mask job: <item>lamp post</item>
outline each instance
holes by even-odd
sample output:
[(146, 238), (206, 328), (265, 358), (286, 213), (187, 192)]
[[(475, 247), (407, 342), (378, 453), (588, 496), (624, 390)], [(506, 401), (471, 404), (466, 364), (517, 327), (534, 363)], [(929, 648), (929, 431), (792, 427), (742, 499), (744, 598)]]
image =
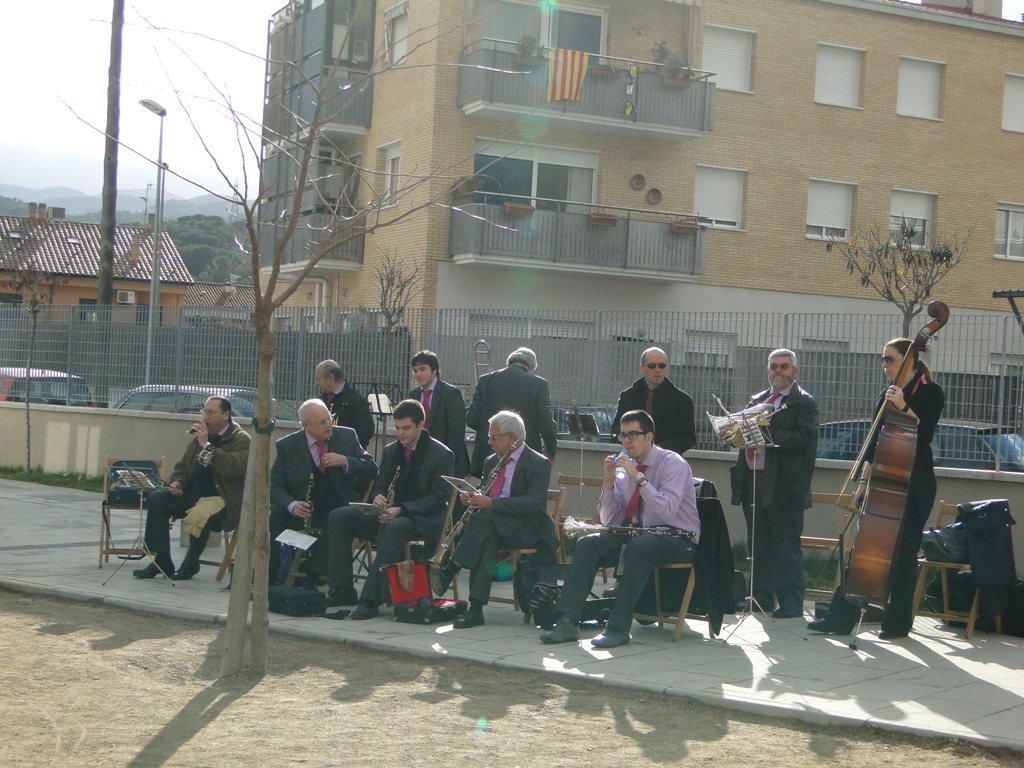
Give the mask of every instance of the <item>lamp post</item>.
[(139, 103), (148, 110), (157, 115), (160, 119), (157, 167), (156, 206), (150, 291), (146, 349), (145, 384), (150, 384), (152, 367), (154, 331), (159, 309), (159, 300), (161, 260), (162, 221), (163, 215), (165, 167), (162, 158), (164, 118), (168, 111), (154, 100), (142, 99)]

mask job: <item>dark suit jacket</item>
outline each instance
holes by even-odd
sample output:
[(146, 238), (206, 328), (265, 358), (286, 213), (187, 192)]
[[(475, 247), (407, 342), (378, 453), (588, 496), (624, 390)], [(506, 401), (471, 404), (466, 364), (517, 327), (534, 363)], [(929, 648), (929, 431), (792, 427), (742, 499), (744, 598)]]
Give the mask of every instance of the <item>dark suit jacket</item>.
[(548, 382), (517, 365), (512, 365), (480, 377), (466, 415), (466, 424), (476, 432), (474, 452), (471, 464), (472, 475), (480, 476), (483, 461), (491, 453), (488, 444), (488, 419), (500, 410), (514, 410), (522, 417), (526, 428), (526, 444), (536, 451), (541, 450), (542, 440), (545, 453), (550, 457), (556, 456), (557, 448), (556, 428), (550, 412), (550, 399)]
[[(652, 416), (655, 426), (655, 444), (664, 449), (673, 451), (681, 455), (696, 444), (696, 437), (693, 401), (687, 393), (679, 389), (666, 378), (654, 392), (652, 403)], [(619, 394), (617, 412), (610, 431), (613, 435), (618, 434), (622, 415), (631, 410), (645, 410), (648, 391), (645, 378), (641, 378)]]
[(396, 482), (396, 505), (402, 509), (402, 515), (414, 520), (417, 531), (429, 545), (439, 539), (453, 488), (441, 476), (453, 474), (454, 456), (447, 446), (430, 436), (427, 430), (423, 430), (410, 463), (405, 465), (403, 447), (397, 440), (383, 449), (381, 460), (381, 468), (371, 497), (382, 495), (386, 497), (396, 464), (402, 467), (401, 474)]
[[(352, 428), (357, 434), (360, 445), (364, 448), (368, 445), (375, 431), (374, 420), (366, 398), (359, 393), (350, 383), (346, 382), (341, 393), (333, 399), (328, 407), (331, 412), (334, 425)], [(326, 403), (327, 399), (325, 394), (321, 394), (320, 399)]]
[[(469, 474), (469, 458), (465, 440), (466, 430), (466, 407), (461, 393), (458, 388), (438, 379), (434, 388), (431, 398), (429, 423), (425, 425), (429, 430), (432, 437), (447, 446), (454, 453), (454, 476), (463, 477)], [(409, 398), (422, 402), (422, 387), (417, 387), (408, 393)]]
[[(538, 550), (537, 563), (553, 562), (557, 545), (554, 523), (547, 513), (547, 493), (550, 481), (551, 465), (548, 458), (526, 446), (521, 454), (512, 478), (509, 497), (494, 499), (492, 510), (499, 529), (509, 524), (521, 526), (533, 533)], [(487, 477), (501, 458), (493, 454), (484, 462), (483, 477)]]
[[(758, 506), (806, 509), (811, 506), (811, 480), (815, 464), (819, 416), (818, 406), (810, 394), (795, 384), (788, 395), (778, 405), (787, 408), (772, 417), (768, 429), (775, 444), (780, 447), (766, 449), (764, 471), (757, 477)], [(742, 490), (751, 473), (747, 465), (744, 449), (739, 449), (737, 462), (731, 469), (732, 505), (742, 504)], [(765, 401), (773, 393), (770, 388), (755, 395), (744, 409)]]
[[(305, 431), (301, 429), (278, 440), (276, 444), (277, 452), (271, 471), (270, 501), (272, 510), (287, 513), (287, 507), (291, 502), (306, 499), (312, 462)], [(377, 469), (372, 457), (361, 446), (353, 429), (335, 426), (328, 441), (328, 452), (343, 454), (349, 458), (348, 471), (341, 467), (329, 467), (325, 473), (336, 493), (338, 506), (361, 500), (369, 483), (377, 476)]]

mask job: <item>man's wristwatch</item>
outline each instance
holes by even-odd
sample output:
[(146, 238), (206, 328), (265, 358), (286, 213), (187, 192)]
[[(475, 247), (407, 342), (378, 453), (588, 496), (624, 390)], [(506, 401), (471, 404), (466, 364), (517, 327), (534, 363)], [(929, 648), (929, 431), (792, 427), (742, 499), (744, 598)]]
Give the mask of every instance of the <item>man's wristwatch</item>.
[(649, 482), (643, 472), (637, 472), (634, 481), (636, 483), (637, 487), (641, 488), (648, 484)]

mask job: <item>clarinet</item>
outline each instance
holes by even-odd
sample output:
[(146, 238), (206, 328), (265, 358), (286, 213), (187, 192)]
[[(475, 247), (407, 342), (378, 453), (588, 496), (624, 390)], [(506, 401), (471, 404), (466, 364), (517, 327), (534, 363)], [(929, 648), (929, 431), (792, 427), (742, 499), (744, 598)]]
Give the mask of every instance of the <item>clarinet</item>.
[(310, 473), (306, 497), (305, 502), (308, 507), (308, 516), (304, 518), (303, 531), (306, 535), (317, 536), (323, 531), (312, 527), (312, 521), (314, 508), (312, 498), (315, 475)]

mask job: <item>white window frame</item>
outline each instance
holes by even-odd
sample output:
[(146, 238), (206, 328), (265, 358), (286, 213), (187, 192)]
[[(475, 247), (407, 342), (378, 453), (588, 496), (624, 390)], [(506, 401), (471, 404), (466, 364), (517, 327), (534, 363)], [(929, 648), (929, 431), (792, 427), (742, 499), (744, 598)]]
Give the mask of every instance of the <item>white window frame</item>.
[(385, 46), (388, 56), (389, 65), (397, 65), (406, 57), (408, 50), (407, 42), (409, 33), (408, 4), (407, 0), (403, 0), (384, 12), (384, 26)]
[(1004, 77), (1004, 95), (1002, 119), (1002, 126), (1003, 130), (1015, 132), (1024, 132), (1024, 75), (1011, 73), (1006, 73)]
[[(938, 194), (917, 190), (910, 190), (893, 188), (891, 193), (890, 208), (890, 232), (895, 236), (898, 232), (902, 222), (907, 221), (913, 223), (919, 230), (915, 238), (914, 247), (919, 248), (927, 247), (932, 229), (934, 217), (934, 205)], [(923, 224), (923, 232), (919, 231)], [(916, 237), (921, 237), (919, 242)]]
[(381, 207), (397, 206), (399, 193), (401, 189), (401, 143), (397, 142), (381, 148), (385, 150), (384, 169), (384, 187), (381, 202)]
[(865, 49), (819, 42), (817, 49), (814, 99), (815, 103), (826, 105), (860, 109), (860, 93)]
[(702, 70), (716, 73), (709, 80), (717, 85), (717, 89), (745, 93), (753, 93), (753, 63), (756, 32), (752, 30), (705, 24), (702, 57)]
[(531, 197), (537, 198), (538, 164), (542, 164), (588, 169), (593, 171), (593, 179), (590, 200), (581, 202), (585, 204), (592, 204), (596, 202), (598, 172), (600, 153), (554, 146), (536, 145), (523, 146), (519, 144), (488, 139), (477, 138), (475, 154), (530, 161), (533, 167), (531, 185)]
[(696, 168), (694, 200), (695, 213), (703, 219), (709, 221), (712, 228), (721, 229), (742, 230), (743, 202), (748, 171), (744, 169), (705, 165), (698, 164)]
[(938, 121), (940, 117), (941, 96), (945, 62), (901, 55), (899, 63), (897, 100), (896, 112), (898, 115)]
[(856, 183), (811, 178), (808, 185), (807, 214), (805, 232), (807, 239), (830, 241), (846, 241), (850, 235), (854, 194), (856, 190)]
[[(562, 2), (557, 4), (544, 2), (539, 5), (540, 15), (540, 28), (537, 32), (538, 45), (547, 48), (556, 47), (554, 38), (555, 26), (552, 22), (552, 12), (565, 11), (599, 17), (601, 22), (599, 45), (600, 49), (598, 55), (604, 55), (606, 51), (606, 44), (608, 36), (608, 9), (580, 3)], [(537, 8), (538, 4), (529, 0), (497, 0), (497, 2), (510, 4), (525, 5), (530, 7)], [(516, 39), (509, 42), (515, 43)]]
[[(994, 243), (994, 258), (1015, 261), (1024, 261), (1024, 242), (1020, 249), (1020, 255), (1011, 254), (1011, 234), (1013, 230), (1013, 220), (1016, 219), (1019, 227), (1017, 231), (1021, 232), (1024, 239), (1024, 204), (999, 201), (996, 207), (996, 237)], [(1000, 229), (1002, 229), (1003, 241), (1003, 251), (999, 252), (996, 247), (999, 241)], [(1001, 214), (1006, 214), (1004, 223), (1000, 223)]]

